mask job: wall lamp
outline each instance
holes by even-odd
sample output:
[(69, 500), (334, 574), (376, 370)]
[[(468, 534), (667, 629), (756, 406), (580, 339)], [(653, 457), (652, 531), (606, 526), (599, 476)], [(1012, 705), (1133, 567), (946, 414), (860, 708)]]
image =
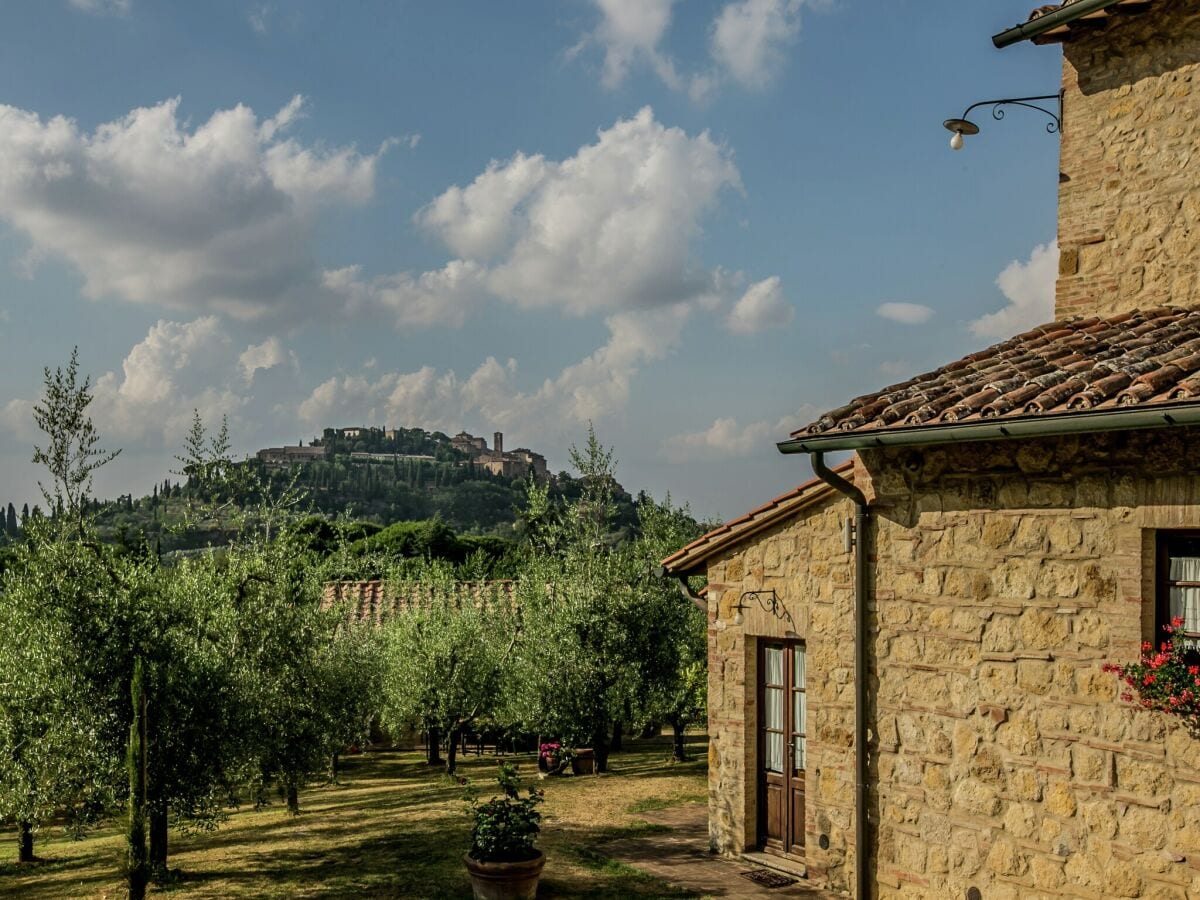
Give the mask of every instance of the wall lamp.
[(795, 624), (790, 614), (780, 601), (774, 589), (768, 590), (746, 591), (740, 596), (737, 604), (733, 605), (730, 609), (737, 610), (732, 624), (740, 625), (744, 622), (743, 610), (750, 608), (751, 604), (747, 602), (748, 598), (752, 598), (764, 612), (768, 612), (779, 619), (788, 621), (795, 629)]
[[(964, 136), (971, 136), (980, 133), (980, 127), (968, 118), (971, 112), (980, 107), (991, 106), (992, 117), (997, 121), (1005, 119), (1005, 106), (1019, 106), (1038, 111), (1048, 116), (1053, 120), (1046, 125), (1046, 132), (1053, 134), (1061, 131), (1063, 94), (1059, 94), (982, 101), (969, 106), (960, 117), (945, 120), (943, 126), (953, 134), (950, 145), (953, 150), (961, 150), (964, 144)], [(1058, 101), (1058, 113), (1038, 105), (1033, 101), (1046, 101), (1053, 100)]]

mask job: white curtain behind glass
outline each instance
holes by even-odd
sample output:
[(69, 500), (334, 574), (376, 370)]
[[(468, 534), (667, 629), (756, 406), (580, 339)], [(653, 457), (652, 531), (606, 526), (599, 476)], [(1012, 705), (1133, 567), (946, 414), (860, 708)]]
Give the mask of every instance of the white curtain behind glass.
[(794, 651), (793, 672), (793, 732), (793, 768), (799, 770), (806, 767), (806, 733), (807, 729), (806, 686), (806, 648), (797, 646)]
[[(1200, 632), (1200, 588), (1190, 587), (1171, 587), (1169, 600), (1171, 618), (1182, 617), (1184, 621), (1184, 630), (1193, 633)], [(1169, 577), (1171, 581), (1189, 581), (1200, 582), (1200, 557), (1173, 557), (1170, 561), (1170, 573)], [(1158, 637), (1156, 644), (1163, 638)]]
[[(784, 728), (784, 689), (780, 687), (765, 687), (764, 692), (764, 727), (782, 732)], [(782, 773), (784, 764), (784, 734), (770, 732), (765, 734), (764, 767), (769, 771)], [(782, 685), (784, 680), (784, 652), (782, 648), (766, 648), (764, 655), (764, 684)]]
[[(771, 729), (784, 729), (783, 688), (766, 688), (765, 693), (765, 726)], [(764, 766), (769, 771), (782, 773), (784, 762), (784, 733), (772, 731), (765, 734), (766, 744), (764, 751)]]

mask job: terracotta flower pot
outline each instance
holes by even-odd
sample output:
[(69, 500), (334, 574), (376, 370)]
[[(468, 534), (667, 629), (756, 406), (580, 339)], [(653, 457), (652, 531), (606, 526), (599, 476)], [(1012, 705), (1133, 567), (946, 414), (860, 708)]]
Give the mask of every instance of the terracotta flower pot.
[(576, 749), (574, 759), (573, 757), (571, 764), (573, 774), (578, 775), (593, 774), (595, 770), (595, 764), (594, 751), (589, 748)]
[(470, 877), (475, 900), (532, 900), (536, 897), (539, 878), (545, 863), (545, 854), (538, 850), (534, 859), (516, 862), (485, 862), (476, 860), (467, 853), (464, 858)]

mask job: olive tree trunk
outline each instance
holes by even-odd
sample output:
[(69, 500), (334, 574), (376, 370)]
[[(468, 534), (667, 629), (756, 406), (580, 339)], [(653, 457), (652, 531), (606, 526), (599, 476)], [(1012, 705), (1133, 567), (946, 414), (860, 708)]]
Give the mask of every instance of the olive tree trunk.
[(456, 770), (457, 753), (460, 736), (459, 729), (451, 729), (448, 737), (445, 767), (446, 774), (453, 775)]
[(430, 727), (427, 731), (427, 764), (431, 766), (442, 765), (442, 760), (440, 754), (440, 735), (439, 730), (435, 727)]
[(22, 820), (18, 824), (18, 863), (30, 863), (35, 861), (34, 848), (33, 827), (31, 822)]
[(608, 770), (608, 763), (610, 748), (608, 741), (608, 728), (603, 728), (596, 733), (593, 738), (594, 769), (596, 774), (606, 773)]
[(685, 739), (685, 724), (680, 718), (672, 718), (670, 722), (673, 733), (673, 747), (672, 756), (675, 761), (684, 761), (687, 759)]

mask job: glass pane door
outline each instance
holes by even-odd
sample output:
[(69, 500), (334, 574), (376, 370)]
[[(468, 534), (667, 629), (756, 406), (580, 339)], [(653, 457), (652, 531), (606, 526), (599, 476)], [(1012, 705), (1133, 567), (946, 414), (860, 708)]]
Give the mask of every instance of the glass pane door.
[(802, 770), (806, 767), (806, 736), (807, 726), (806, 670), (805, 647), (796, 645), (793, 649), (792, 710), (792, 721), (791, 725), (793, 754), (793, 769)]
[(780, 647), (767, 647), (764, 651), (763, 695), (764, 767), (766, 771), (779, 773), (783, 771), (785, 762), (785, 737), (786, 731), (784, 698), (786, 686), (784, 679), (785, 672), (784, 649)]

